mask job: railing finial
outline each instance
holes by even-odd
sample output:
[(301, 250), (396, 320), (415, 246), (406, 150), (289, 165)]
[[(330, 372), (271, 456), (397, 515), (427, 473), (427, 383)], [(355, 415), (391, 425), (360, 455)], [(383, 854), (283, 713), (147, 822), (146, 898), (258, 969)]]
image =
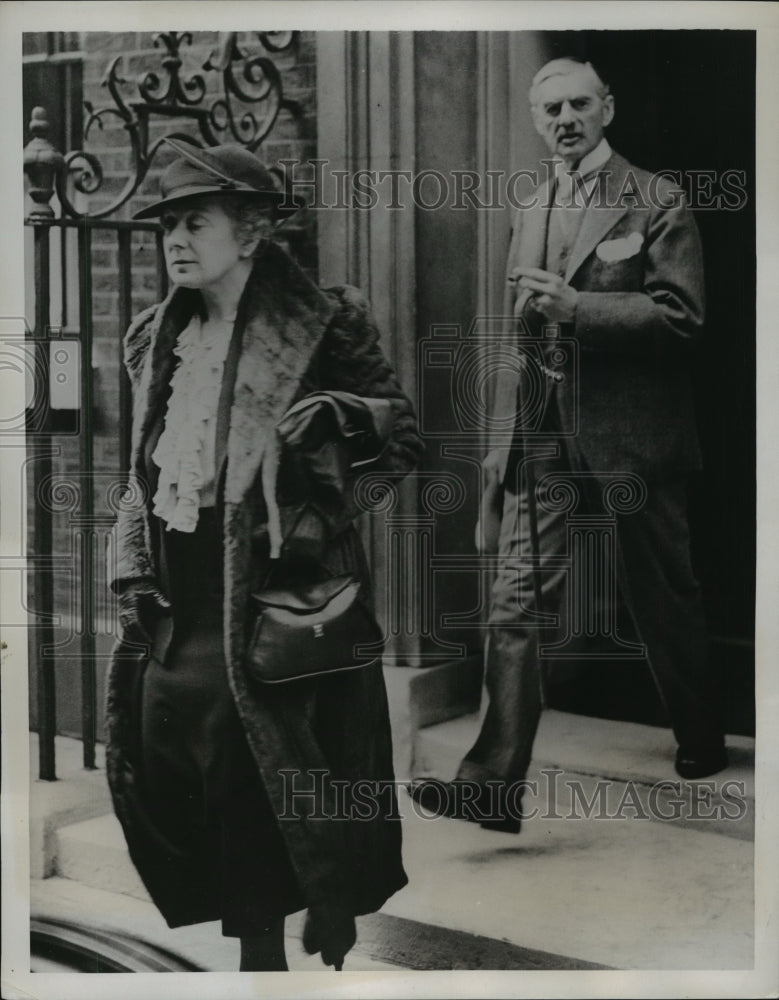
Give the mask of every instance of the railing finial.
[(38, 105), (32, 111), (30, 125), (32, 137), (23, 152), (23, 167), (30, 183), (28, 193), (33, 205), (28, 217), (35, 219), (44, 219), (53, 218), (55, 212), (49, 203), (53, 195), (56, 175), (63, 169), (64, 157), (52, 144), (49, 138), (50, 126), (46, 110)]

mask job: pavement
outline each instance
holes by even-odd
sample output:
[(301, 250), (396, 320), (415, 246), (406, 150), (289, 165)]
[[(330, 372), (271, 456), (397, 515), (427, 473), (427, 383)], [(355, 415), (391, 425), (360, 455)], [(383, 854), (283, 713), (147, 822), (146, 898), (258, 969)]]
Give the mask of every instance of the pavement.
[[(391, 898), (380, 913), (358, 919), (358, 942), (345, 962), (344, 971), (380, 971), (410, 969), (747, 969), (753, 966), (754, 914), (753, 894), (754, 740), (730, 737), (731, 768), (704, 782), (680, 782), (673, 771), (673, 738), (667, 730), (549, 711), (544, 714), (523, 806), (527, 815), (520, 835), (487, 831), (474, 824), (432, 816), (413, 803), (403, 787), (399, 791), (408, 886)], [(96, 797), (92, 815), (69, 813), (67, 824), (47, 833), (50, 857), (36, 869), (54, 873), (31, 883), (31, 912), (136, 935), (214, 972), (237, 969), (237, 941), (222, 937), (217, 924), (169, 930), (150, 903), (128, 859), (118, 824)], [(450, 778), (478, 729), (478, 716), (468, 716), (420, 731), (415, 750), (415, 773)], [(291, 970), (322, 970), (320, 958), (304, 955), (301, 913), (287, 920), (287, 952)], [(76, 741), (60, 741), (60, 772), (64, 777), (79, 748)], [(33, 812), (40, 815), (53, 786), (33, 782)], [(97, 771), (88, 778), (99, 784), (105, 776)]]

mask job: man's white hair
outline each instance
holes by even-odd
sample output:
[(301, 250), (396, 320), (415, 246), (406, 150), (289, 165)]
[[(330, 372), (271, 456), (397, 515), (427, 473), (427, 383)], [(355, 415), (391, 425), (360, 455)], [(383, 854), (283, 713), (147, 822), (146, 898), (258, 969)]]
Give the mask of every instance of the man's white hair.
[(555, 76), (566, 75), (585, 68), (589, 70), (595, 79), (598, 96), (603, 99), (610, 93), (610, 89), (600, 76), (592, 63), (571, 57), (564, 57), (554, 59), (544, 65), (534, 76), (529, 93), (530, 104), (535, 106), (537, 87), (547, 79)]

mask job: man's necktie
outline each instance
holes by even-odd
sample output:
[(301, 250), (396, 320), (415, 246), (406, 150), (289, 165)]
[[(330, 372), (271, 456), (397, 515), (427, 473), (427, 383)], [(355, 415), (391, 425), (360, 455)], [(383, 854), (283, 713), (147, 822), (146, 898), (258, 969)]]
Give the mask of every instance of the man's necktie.
[(557, 186), (555, 202), (559, 209), (559, 217), (563, 232), (569, 245), (573, 242), (577, 234), (581, 221), (581, 216), (585, 209), (584, 204), (585, 192), (580, 187), (582, 178), (577, 174), (577, 179), (575, 183), (571, 173), (566, 170), (560, 170), (557, 175)]

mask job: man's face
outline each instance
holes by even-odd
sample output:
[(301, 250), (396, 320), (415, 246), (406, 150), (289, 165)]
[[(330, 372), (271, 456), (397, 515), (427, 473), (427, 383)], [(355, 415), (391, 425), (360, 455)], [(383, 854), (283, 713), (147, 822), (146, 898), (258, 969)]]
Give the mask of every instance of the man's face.
[(577, 166), (583, 157), (599, 144), (603, 136), (605, 127), (611, 122), (614, 112), (614, 102), (611, 94), (602, 99), (598, 94), (598, 81), (591, 69), (584, 66), (562, 75), (553, 75), (536, 86), (535, 100), (531, 110), (536, 128), (552, 153), (561, 157), (570, 168)]

